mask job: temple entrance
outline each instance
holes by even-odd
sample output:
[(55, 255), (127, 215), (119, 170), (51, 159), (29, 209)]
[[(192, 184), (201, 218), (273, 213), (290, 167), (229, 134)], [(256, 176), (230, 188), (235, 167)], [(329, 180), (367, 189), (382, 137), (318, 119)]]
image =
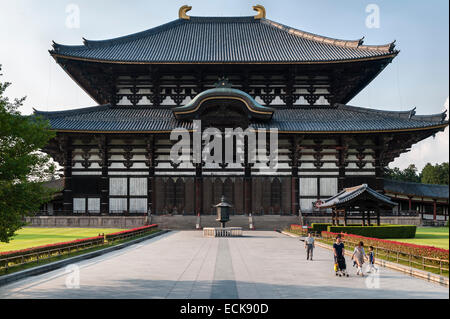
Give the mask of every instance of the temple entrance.
[[(196, 192), (195, 191), (195, 181), (193, 177), (155, 177), (154, 212), (159, 215), (169, 214), (178, 215), (195, 215)], [(251, 190), (250, 194), (251, 200), (251, 212), (256, 215), (290, 215), (292, 211), (291, 207), (292, 203), (291, 196), (291, 177), (252, 177), (251, 182)], [(222, 194), (226, 197), (227, 201), (233, 205), (231, 212), (232, 215), (245, 215), (245, 197), (244, 176), (226, 177), (212, 176), (202, 178), (203, 184), (201, 195), (202, 215), (215, 215), (216, 213), (214, 206), (221, 201)]]

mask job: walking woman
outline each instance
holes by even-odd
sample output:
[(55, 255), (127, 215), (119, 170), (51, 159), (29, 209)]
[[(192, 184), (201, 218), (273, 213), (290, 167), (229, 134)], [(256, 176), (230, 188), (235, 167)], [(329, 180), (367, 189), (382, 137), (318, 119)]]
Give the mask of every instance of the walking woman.
[(364, 263), (366, 256), (364, 249), (364, 243), (361, 241), (355, 248), (352, 257), (352, 261), (353, 259), (355, 263), (356, 262), (358, 268), (357, 272), (357, 276), (358, 275), (364, 276), (362, 267)]

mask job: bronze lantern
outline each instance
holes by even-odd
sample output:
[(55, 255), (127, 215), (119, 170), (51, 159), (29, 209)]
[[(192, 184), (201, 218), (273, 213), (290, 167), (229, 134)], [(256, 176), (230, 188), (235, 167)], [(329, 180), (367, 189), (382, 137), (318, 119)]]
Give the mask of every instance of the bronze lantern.
[(227, 202), (225, 196), (222, 196), (221, 203), (220, 203), (215, 206), (217, 211), (217, 221), (221, 223), (222, 224), (222, 228), (225, 228), (226, 223), (229, 222), (230, 218), (230, 213), (232, 206), (232, 205)]

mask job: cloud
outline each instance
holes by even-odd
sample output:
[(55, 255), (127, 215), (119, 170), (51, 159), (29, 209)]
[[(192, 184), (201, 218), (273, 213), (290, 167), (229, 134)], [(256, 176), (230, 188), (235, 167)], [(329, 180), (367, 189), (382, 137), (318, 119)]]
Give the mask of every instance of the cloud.
[[(444, 132), (437, 133), (435, 137), (431, 137), (412, 146), (411, 151), (403, 154), (388, 166), (393, 167), (398, 167), (401, 169), (407, 168), (410, 164), (415, 164), (420, 171), (427, 163), (435, 164), (449, 161), (449, 128), (447, 127)], [(447, 98), (443, 108), (447, 110), (447, 117), (449, 113), (449, 98)]]

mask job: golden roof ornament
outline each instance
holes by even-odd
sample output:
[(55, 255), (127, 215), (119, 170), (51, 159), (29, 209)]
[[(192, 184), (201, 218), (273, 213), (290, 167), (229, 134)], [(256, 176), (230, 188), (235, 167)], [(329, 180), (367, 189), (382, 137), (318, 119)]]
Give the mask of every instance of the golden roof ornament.
[(255, 5), (257, 6), (253, 6), (253, 10), (257, 11), (259, 13), (253, 18), (258, 19), (265, 19), (266, 17), (266, 10), (264, 6), (260, 5)]
[(190, 16), (187, 15), (187, 11), (188, 13), (191, 9), (192, 11), (192, 6), (184, 5), (179, 10), (179, 18), (181, 19), (190, 20)]

